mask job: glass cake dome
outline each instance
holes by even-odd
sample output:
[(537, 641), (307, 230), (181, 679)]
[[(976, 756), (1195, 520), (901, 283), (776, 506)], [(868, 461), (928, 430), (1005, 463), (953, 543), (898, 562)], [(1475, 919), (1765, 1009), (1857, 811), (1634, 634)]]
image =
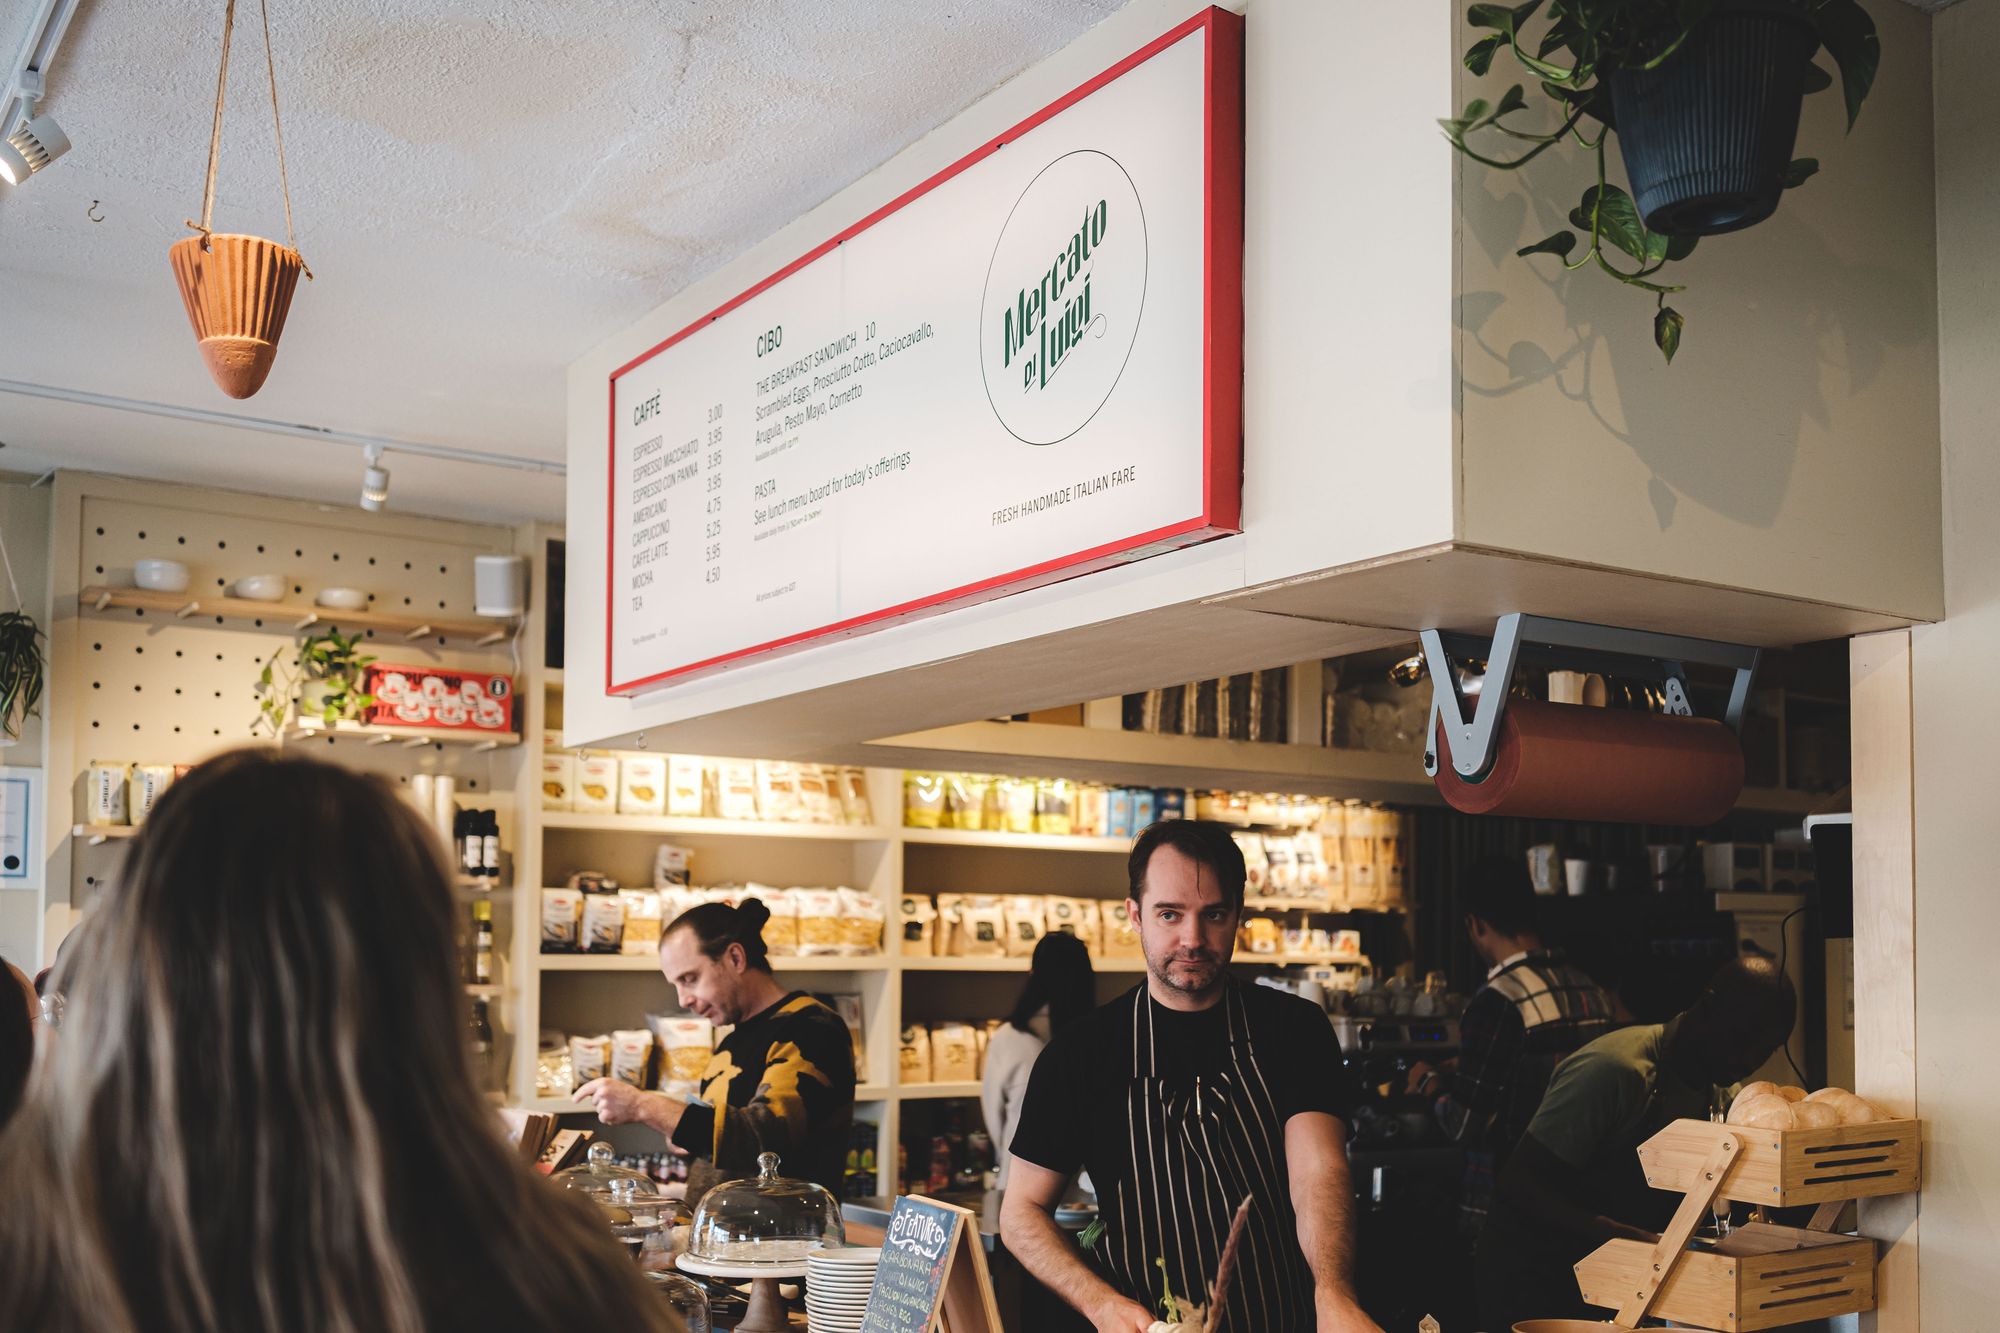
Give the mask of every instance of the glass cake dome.
[(662, 1193), (657, 1183), (643, 1173), (614, 1165), (614, 1151), (608, 1143), (592, 1143), (583, 1163), (556, 1173), (553, 1179), (565, 1189), (582, 1193), (596, 1205), (613, 1234), (646, 1266), (671, 1262), (675, 1228), (688, 1222), (685, 1204)]
[(704, 1196), (694, 1216), (688, 1254), (696, 1260), (738, 1266), (803, 1269), (806, 1255), (814, 1249), (844, 1246), (844, 1230), (839, 1204), (831, 1193), (813, 1182), (779, 1177), (779, 1155), (767, 1152), (759, 1156), (759, 1173), (755, 1178), (735, 1180), (716, 1186)]

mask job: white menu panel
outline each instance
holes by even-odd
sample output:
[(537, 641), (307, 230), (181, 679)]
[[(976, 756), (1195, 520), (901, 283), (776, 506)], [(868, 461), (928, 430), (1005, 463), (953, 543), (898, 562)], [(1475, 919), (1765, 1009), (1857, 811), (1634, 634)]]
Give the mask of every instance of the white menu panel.
[(1229, 420), (1216, 421), (1209, 325), (1217, 286), (1236, 301), (1237, 275), (1210, 272), (1215, 208), (1240, 209), (1238, 197), (1216, 200), (1210, 161), (1212, 11), (634, 362), (611, 377), (608, 689), (627, 694), (751, 656), (1087, 571), (1234, 530), (1238, 481), (1234, 385), (1224, 388)]

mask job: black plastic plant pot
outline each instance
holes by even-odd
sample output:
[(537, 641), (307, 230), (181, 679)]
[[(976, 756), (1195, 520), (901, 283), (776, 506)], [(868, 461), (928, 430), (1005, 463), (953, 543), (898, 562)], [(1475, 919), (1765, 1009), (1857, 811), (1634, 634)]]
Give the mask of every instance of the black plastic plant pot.
[(1650, 231), (1669, 236), (1702, 236), (1743, 229), (1767, 219), (1777, 207), (1795, 140), (1807, 69), (1818, 44), (1817, 34), (1796, 0), (1725, 0), (1678, 52), (1654, 70), (1614, 71), (1608, 76), (1619, 144), (1637, 209)]

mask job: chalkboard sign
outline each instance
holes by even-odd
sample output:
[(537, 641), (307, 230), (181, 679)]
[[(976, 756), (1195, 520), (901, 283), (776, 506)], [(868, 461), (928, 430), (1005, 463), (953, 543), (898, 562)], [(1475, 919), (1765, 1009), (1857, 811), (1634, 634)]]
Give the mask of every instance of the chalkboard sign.
[(861, 1333), (934, 1333), (941, 1312), (950, 1333), (1002, 1333), (993, 1287), (971, 1211), (917, 1195), (898, 1197), (884, 1235), (881, 1258), (870, 1293)]

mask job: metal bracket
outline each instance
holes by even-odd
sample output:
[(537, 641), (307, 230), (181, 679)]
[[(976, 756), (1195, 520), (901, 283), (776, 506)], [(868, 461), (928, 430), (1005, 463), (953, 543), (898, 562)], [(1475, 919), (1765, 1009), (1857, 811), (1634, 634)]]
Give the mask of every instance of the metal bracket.
[[(1559, 661), (1571, 667), (1628, 675), (1644, 673), (1663, 678), (1667, 713), (1694, 716), (1685, 681), (1687, 662), (1734, 669), (1735, 677), (1723, 720), (1738, 734), (1760, 651), (1748, 646), (1516, 613), (1501, 616), (1491, 639), (1427, 629), (1419, 634), (1433, 692), (1424, 759), (1425, 773), (1435, 777), (1441, 764), (1435, 740), (1442, 726), (1454, 771), (1467, 780), (1479, 780), (1490, 768), (1498, 738), (1500, 720), (1517, 669), (1524, 657)], [(1459, 686), (1452, 658), (1484, 654), (1488, 663), (1475, 706), (1469, 706)]]

